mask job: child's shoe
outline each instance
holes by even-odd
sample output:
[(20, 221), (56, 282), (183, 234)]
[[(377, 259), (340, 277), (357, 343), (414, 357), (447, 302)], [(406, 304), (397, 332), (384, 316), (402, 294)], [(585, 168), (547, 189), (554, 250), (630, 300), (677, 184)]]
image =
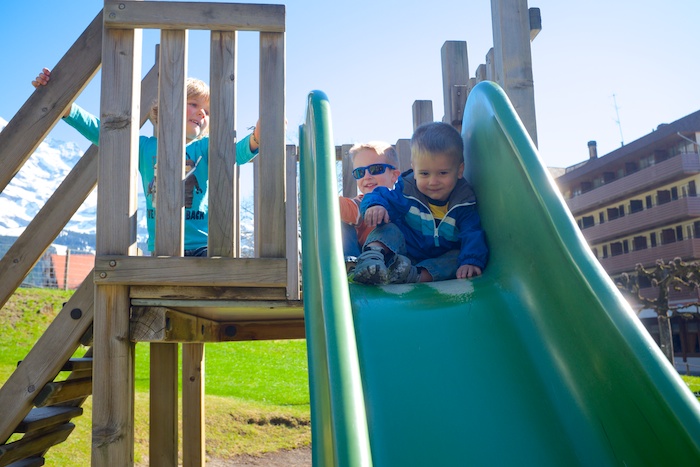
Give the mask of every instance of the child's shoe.
[(407, 283), (413, 283), (418, 282), (419, 274), (417, 269), (406, 256), (397, 254), (395, 260), (388, 269), (388, 282), (392, 284)]
[(382, 284), (386, 284), (388, 279), (388, 271), (385, 264), (384, 255), (381, 249), (374, 249), (371, 247), (359, 256), (354, 272), (354, 276), (353, 280), (360, 283), (372, 285)]

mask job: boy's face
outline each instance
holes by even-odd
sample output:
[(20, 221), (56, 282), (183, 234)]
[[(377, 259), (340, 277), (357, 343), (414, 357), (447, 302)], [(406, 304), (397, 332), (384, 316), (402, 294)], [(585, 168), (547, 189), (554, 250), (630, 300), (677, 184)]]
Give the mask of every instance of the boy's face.
[(209, 101), (200, 96), (201, 97), (188, 97), (187, 102), (186, 133), (187, 143), (203, 135), (208, 131), (209, 119)]
[(430, 155), (422, 155), (415, 157), (412, 162), (412, 166), (417, 185), (419, 191), (430, 198), (437, 201), (443, 201), (447, 200), (459, 180), (463, 175), (464, 163), (456, 165), (453, 159), (446, 154), (438, 153)]
[[(399, 169), (394, 169), (386, 168), (383, 174), (371, 175), (367, 169), (364, 175), (361, 179), (357, 180), (357, 187), (359, 192), (364, 194), (372, 192), (378, 186), (383, 186), (392, 189), (400, 174)], [(360, 167), (366, 167), (375, 164), (384, 164), (388, 163), (386, 159), (380, 156), (372, 149), (362, 149), (355, 154), (353, 161), (353, 169)]]

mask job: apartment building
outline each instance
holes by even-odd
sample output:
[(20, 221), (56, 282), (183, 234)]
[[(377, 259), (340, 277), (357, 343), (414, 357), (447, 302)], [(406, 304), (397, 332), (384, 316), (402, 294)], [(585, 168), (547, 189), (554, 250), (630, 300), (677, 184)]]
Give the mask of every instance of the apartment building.
[[(593, 252), (607, 272), (614, 278), (621, 273), (634, 271), (637, 263), (652, 267), (659, 258), (667, 262), (678, 256), (687, 262), (700, 259), (700, 146), (700, 110), (671, 123), (659, 125), (655, 131), (604, 156), (598, 157), (595, 141), (589, 142), (589, 159), (569, 168), (556, 180), (568, 206)], [(695, 312), (694, 317), (681, 319), (677, 317), (672, 320), (676, 353), (691, 356), (700, 356), (698, 344), (698, 315), (696, 309), (688, 309)], [(675, 294), (670, 298), (677, 303), (698, 301), (698, 294)], [(654, 336), (655, 320), (642, 319)]]

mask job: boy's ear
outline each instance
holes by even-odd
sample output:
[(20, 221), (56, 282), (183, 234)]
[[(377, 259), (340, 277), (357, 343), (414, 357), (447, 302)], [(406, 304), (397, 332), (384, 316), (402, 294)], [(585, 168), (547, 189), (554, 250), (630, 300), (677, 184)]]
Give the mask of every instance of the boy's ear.
[(463, 178), (464, 170), (464, 162), (462, 162), (459, 167), (458, 170), (458, 179), (459, 179)]

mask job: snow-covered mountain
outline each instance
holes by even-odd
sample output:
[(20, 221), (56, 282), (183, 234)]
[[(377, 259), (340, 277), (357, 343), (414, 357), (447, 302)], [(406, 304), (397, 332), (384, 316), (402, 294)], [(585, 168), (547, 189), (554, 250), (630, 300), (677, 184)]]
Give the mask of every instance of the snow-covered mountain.
[[(6, 188), (0, 195), (0, 235), (15, 237), (19, 236), (64, 179), (82, 155), (83, 151), (76, 143), (56, 140), (48, 136), (39, 146)], [(67, 225), (64, 231), (76, 232), (82, 234), (95, 234), (97, 190), (94, 190), (89, 196)], [(141, 215), (138, 221), (138, 242), (145, 241), (147, 236), (145, 218)], [(140, 193), (139, 198), (139, 213), (145, 212), (145, 201)], [(0, 117), (0, 132), (8, 122)]]

